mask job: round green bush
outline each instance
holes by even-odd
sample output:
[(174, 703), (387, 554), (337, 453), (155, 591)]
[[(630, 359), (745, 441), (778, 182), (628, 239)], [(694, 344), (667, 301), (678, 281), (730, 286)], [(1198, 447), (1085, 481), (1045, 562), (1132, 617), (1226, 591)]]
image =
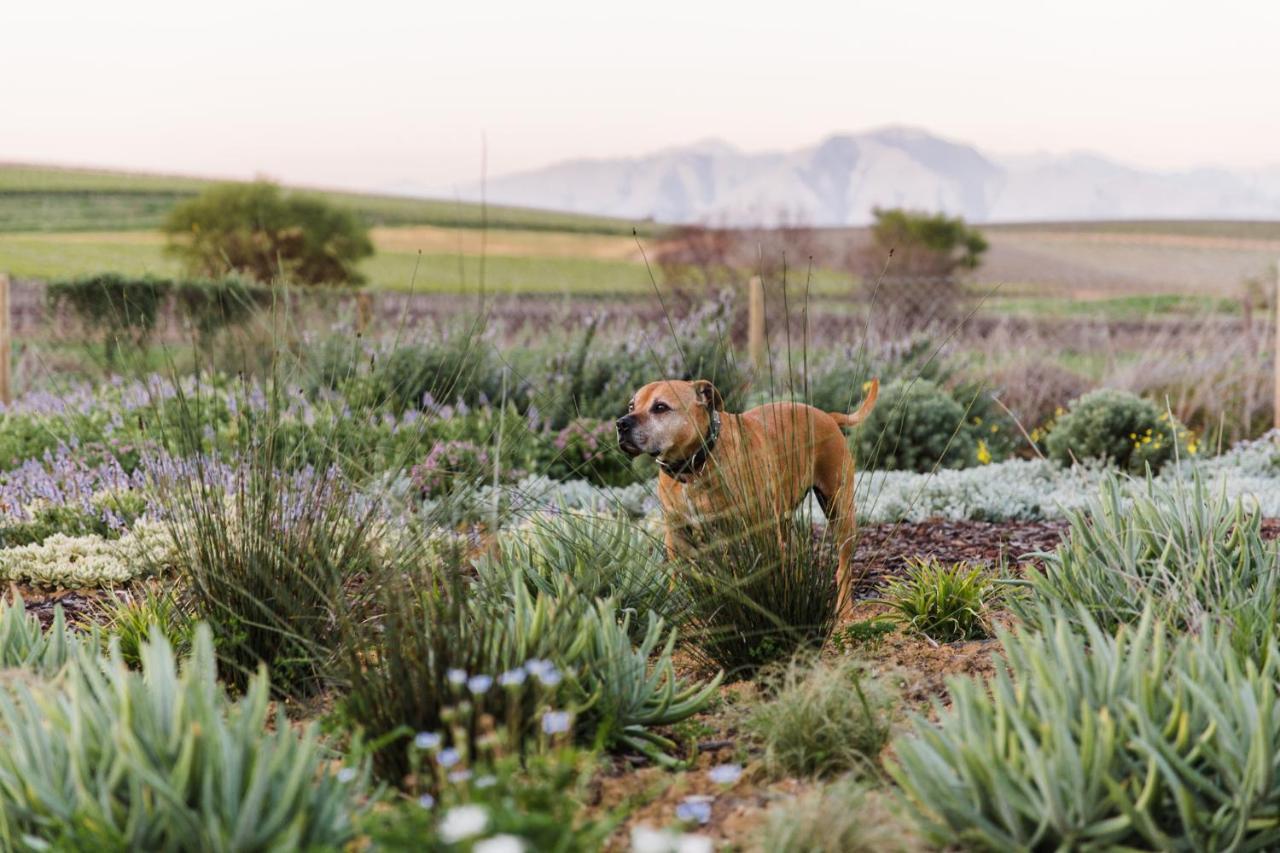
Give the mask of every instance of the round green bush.
[(855, 439), (858, 465), (870, 469), (905, 470), (928, 472), (938, 466), (946, 468), (964, 468), (977, 462), (977, 443), (973, 433), (966, 423), (966, 410), (947, 391), (932, 381), (921, 379), (903, 379), (894, 381), (883, 388), (877, 406), (857, 431)]
[(1180, 423), (1153, 403), (1128, 392), (1114, 389), (1099, 389), (1083, 395), (1071, 403), (1068, 410), (1052, 428), (1045, 443), (1051, 458), (1064, 465), (1091, 460), (1099, 460), (1133, 472), (1142, 472), (1147, 465), (1155, 472), (1175, 455), (1175, 449), (1189, 435)]

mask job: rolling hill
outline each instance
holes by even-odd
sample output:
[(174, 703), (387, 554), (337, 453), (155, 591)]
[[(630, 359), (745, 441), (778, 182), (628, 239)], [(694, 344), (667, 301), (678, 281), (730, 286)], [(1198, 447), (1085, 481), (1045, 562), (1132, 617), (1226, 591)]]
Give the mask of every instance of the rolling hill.
[[(198, 178), (0, 163), (0, 232), (137, 230), (158, 228), (174, 204), (199, 192), (216, 181)], [(485, 227), (502, 229), (630, 235), (635, 223), (625, 220), (508, 206), (490, 206), (484, 210), (476, 203), (308, 189), (338, 205), (354, 210), (370, 226), (426, 225), (465, 228)], [(642, 234), (652, 229), (640, 222)]]

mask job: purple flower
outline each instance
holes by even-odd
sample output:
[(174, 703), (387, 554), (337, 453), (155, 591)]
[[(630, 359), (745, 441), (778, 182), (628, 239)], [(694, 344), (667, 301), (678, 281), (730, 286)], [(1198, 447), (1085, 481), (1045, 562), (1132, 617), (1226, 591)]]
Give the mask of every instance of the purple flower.
[(737, 782), (741, 776), (743, 771), (741, 765), (735, 764), (721, 764), (711, 768), (708, 772), (708, 777), (713, 783), (724, 785), (731, 785)]
[(703, 825), (709, 822), (711, 815), (711, 805), (710, 798), (699, 796), (688, 796), (676, 807), (676, 816), (678, 820), (693, 822)]

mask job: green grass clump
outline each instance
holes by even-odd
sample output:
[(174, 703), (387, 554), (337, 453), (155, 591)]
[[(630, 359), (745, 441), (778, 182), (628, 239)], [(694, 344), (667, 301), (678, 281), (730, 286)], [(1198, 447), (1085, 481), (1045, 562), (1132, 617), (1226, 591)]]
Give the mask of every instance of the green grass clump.
[(941, 643), (983, 639), (989, 636), (988, 616), (993, 593), (991, 582), (984, 568), (980, 566), (967, 567), (964, 563), (946, 564), (936, 560), (915, 560), (909, 562), (905, 576), (891, 580), (883, 592), (884, 601), (893, 609), (905, 628)]
[(0, 725), (6, 733), (6, 748), (0, 752), (0, 837), (7, 849), (108, 850), (266, 850), (339, 848), (353, 837), (353, 797), (359, 786), (335, 771), (332, 754), (320, 746), (316, 725), (296, 728), (281, 714), (273, 720), (269, 713), (270, 689), (264, 672), (250, 679), (242, 699), (232, 702), (217, 681), (212, 634), (202, 627), (196, 634), (191, 657), (180, 666), (167, 642), (157, 634), (141, 651), (142, 672), (132, 672), (117, 653), (107, 661), (90, 652), (79, 652), (58, 681), (30, 682), (11, 675), (0, 693)]
[(1280, 846), (1280, 777), (1273, 771), (1280, 748), (1280, 705), (1275, 686), (1280, 676), (1280, 647), (1271, 639), (1257, 664), (1235, 653), (1228, 633), (1209, 623), (1201, 632), (1171, 637), (1153, 615), (1160, 602), (1150, 602), (1141, 620), (1111, 635), (1083, 611), (1046, 613), (1038, 620), (1041, 630), (1002, 635), (1003, 657), (997, 655), (994, 679), (954, 678), (948, 681), (949, 707), (935, 700), (936, 723), (915, 717), (912, 732), (894, 742), (895, 763), (889, 765), (928, 837), (939, 845), (991, 850), (1118, 849), (1263, 850)]
[(126, 594), (123, 598), (113, 594), (100, 608), (100, 614), (105, 620), (105, 632), (115, 643), (122, 660), (133, 669), (141, 666), (143, 649), (155, 633), (162, 635), (179, 657), (185, 657), (190, 651), (196, 625), (190, 611), (190, 605), (181, 599), (181, 594), (172, 588), (162, 588), (157, 584), (149, 584), (138, 591)]
[(844, 778), (822, 785), (788, 802), (776, 805), (769, 809), (760, 846), (747, 849), (771, 853), (902, 853), (914, 850), (924, 850), (925, 846), (888, 795), (852, 778)]
[(705, 520), (689, 533), (693, 541), (690, 555), (675, 567), (676, 587), (685, 603), (683, 630), (693, 652), (703, 662), (720, 667), (734, 677), (745, 677), (771, 662), (789, 659), (799, 651), (819, 648), (830, 638), (843, 595), (849, 594), (836, 588), (837, 560), (836, 547), (826, 537), (816, 538), (812, 521), (806, 517), (752, 520), (758, 514), (755, 507), (743, 507), (741, 513), (731, 508), (717, 518)]
[(806, 661), (798, 659), (765, 671), (760, 683), (770, 698), (749, 711), (744, 726), (763, 747), (765, 767), (775, 776), (830, 776), (853, 771), (865, 771), (876, 766), (880, 752), (889, 738), (895, 694), (885, 681), (871, 676), (863, 663), (847, 657), (829, 661)]

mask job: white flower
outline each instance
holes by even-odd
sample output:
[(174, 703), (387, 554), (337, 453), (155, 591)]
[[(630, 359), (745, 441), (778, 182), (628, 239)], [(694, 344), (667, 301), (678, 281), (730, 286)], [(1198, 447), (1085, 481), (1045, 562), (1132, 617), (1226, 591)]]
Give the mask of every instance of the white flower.
[(489, 815), (485, 807), (474, 805), (464, 805), (452, 808), (445, 814), (439, 825), (439, 834), (442, 840), (451, 845), (481, 834), (489, 827)]
[(433, 808), (436, 802), (435, 798), (430, 794), (423, 794), (418, 799), (418, 803), (422, 808), (427, 809)]
[(738, 781), (742, 774), (743, 770), (741, 766), (737, 764), (721, 764), (712, 768), (708, 772), (708, 778), (715, 783), (725, 785), (731, 785)]
[(486, 675), (477, 675), (471, 677), (467, 682), (467, 686), (471, 693), (478, 695), (485, 693), (492, 687), (493, 681), (493, 677)]
[(461, 760), (461, 756), (458, 750), (453, 748), (447, 748), (438, 753), (437, 760), (440, 765), (446, 768), (454, 766)]
[(570, 730), (571, 722), (571, 717), (569, 713), (564, 711), (547, 711), (542, 718), (542, 729), (545, 734), (552, 735), (565, 733)]
[(470, 770), (466, 769), (460, 769), (450, 773), (448, 776), (448, 780), (452, 783), (457, 784), (464, 782), (470, 779), (472, 774)]
[(711, 839), (701, 835), (683, 834), (666, 830), (657, 830), (644, 826), (637, 826), (631, 833), (631, 853), (711, 853), (713, 846)]
[(419, 732), (415, 738), (414, 743), (415, 747), (422, 750), (432, 750), (436, 749), (441, 745), (442, 737), (440, 734), (432, 732)]
[(479, 789), (486, 789), (492, 787), (497, 784), (497, 780), (495, 776), (491, 775), (486, 775), (477, 778), (474, 783), (474, 786)]
[(513, 669), (501, 674), (498, 680), (500, 685), (504, 687), (518, 686), (524, 683), (526, 676), (525, 670), (521, 669)]
[(454, 668), (448, 670), (446, 676), (448, 681), (455, 686), (461, 686), (467, 682), (468, 676), (465, 670)]
[(534, 675), (535, 677), (543, 687), (553, 687), (559, 684), (562, 680), (562, 675), (553, 667), (549, 668)]
[(522, 853), (526, 848), (525, 842), (518, 837), (508, 834), (500, 834), (475, 843), (472, 848), (473, 853)]
[(344, 784), (354, 781), (357, 777), (358, 773), (355, 768), (345, 767), (339, 770), (336, 775), (337, 781)]

